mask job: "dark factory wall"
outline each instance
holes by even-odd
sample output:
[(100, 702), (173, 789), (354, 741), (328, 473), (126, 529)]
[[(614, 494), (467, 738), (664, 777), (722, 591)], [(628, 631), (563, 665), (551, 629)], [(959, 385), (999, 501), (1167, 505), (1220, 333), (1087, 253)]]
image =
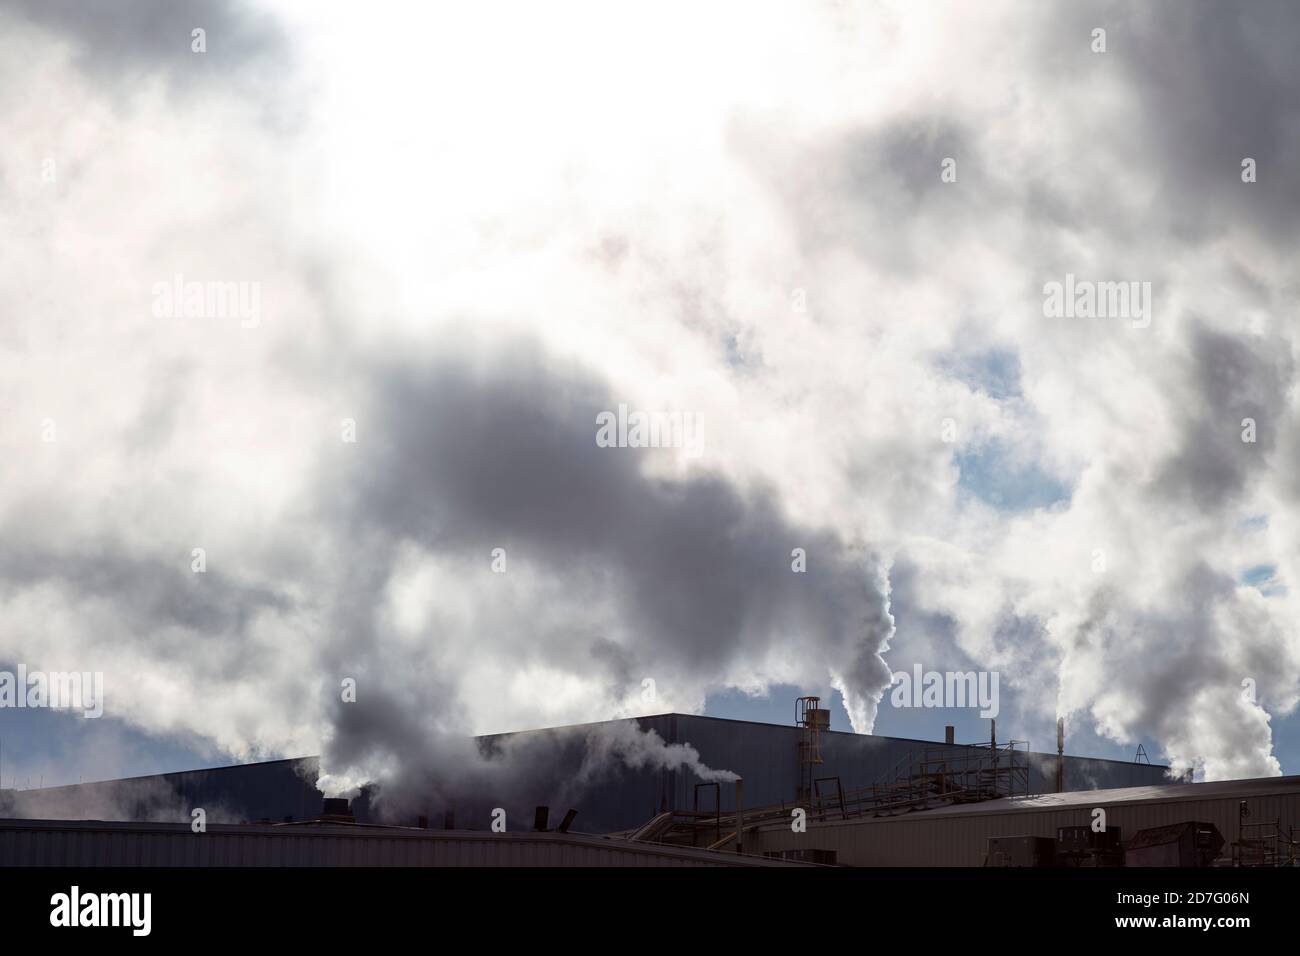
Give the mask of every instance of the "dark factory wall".
[[(0, 816), (188, 822), (192, 808), (204, 807), (210, 822), (279, 822), (314, 818), (320, 812), (322, 796), (316, 789), (317, 760), (312, 757), (39, 790), (0, 792)], [(547, 745), (552, 765), (537, 794), (486, 794), (455, 808), (454, 826), (459, 829), (488, 829), (494, 807), (507, 807), (509, 830), (530, 828), (534, 804), (562, 802), (550, 808), (553, 827), (570, 805), (579, 811), (574, 831), (609, 832), (637, 827), (662, 809), (691, 809), (698, 777), (689, 769), (630, 768), (612, 760), (580, 791), (572, 782), (582, 765), (588, 736), (602, 725), (584, 725), (480, 738), (486, 752), (513, 741)], [(794, 801), (800, 777), (800, 728), (677, 714), (637, 718), (640, 728), (655, 731), (666, 744), (690, 744), (706, 766), (743, 776), (747, 807)], [(926, 749), (961, 754), (969, 749), (939, 743), (826, 731), (821, 734), (822, 762), (814, 776), (838, 779), (846, 790), (887, 779), (910, 754)], [(1164, 767), (1066, 756), (1065, 790), (1113, 788), (1166, 783)], [(1028, 755), (1030, 793), (1055, 791), (1055, 755)], [(364, 794), (351, 808), (358, 822), (381, 822)], [(720, 784), (723, 810), (734, 809), (734, 784)], [(714, 788), (700, 788), (700, 809), (713, 809)], [(445, 821), (439, 808), (430, 807), (427, 823), (440, 829)], [(416, 819), (384, 821), (415, 826)]]

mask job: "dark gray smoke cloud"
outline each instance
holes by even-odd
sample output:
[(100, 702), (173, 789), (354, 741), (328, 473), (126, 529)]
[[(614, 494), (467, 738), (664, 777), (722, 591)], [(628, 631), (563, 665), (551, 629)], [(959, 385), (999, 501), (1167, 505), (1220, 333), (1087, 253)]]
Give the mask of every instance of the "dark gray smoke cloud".
[[(871, 585), (866, 564), (828, 532), (799, 528), (784, 520), (770, 491), (742, 492), (721, 478), (706, 474), (682, 480), (656, 479), (643, 466), (661, 450), (601, 448), (594, 442), (597, 413), (617, 406), (617, 396), (578, 369), (550, 369), (531, 347), (500, 353), (489, 375), (448, 362), (429, 367), (396, 365), (375, 370), (376, 394), (369, 416), (381, 432), (372, 439), (379, 449), (358, 457), (356, 474), (350, 476), (352, 520), (389, 536), (481, 564), (494, 545), (506, 545), (514, 560), (575, 574), (574, 587), (616, 593), (622, 617), (649, 659), (709, 670), (775, 642), (800, 639), (824, 650), (855, 651), (873, 658), (888, 627), (886, 601)], [(791, 549), (802, 546), (810, 555), (807, 574), (791, 573)]]

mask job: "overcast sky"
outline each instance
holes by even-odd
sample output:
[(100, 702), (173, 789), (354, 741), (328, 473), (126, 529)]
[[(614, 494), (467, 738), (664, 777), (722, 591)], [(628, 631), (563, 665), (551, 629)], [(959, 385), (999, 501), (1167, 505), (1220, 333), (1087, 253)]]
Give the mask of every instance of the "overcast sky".
[[(833, 699), (836, 728), (905, 736), (987, 738), (974, 711), (897, 709), (890, 702), (890, 672), (974, 670), (1000, 674), (999, 732), (1052, 750), (1056, 716), (1066, 717), (1069, 751), (1130, 759), (1140, 743), (1153, 758), (1215, 778), (1300, 772), (1300, 422), (1297, 233), (1300, 229), (1300, 8), (1291, 3), (510, 3), (406, 4), (0, 0), (0, 667), (104, 672), (105, 717), (0, 709), (5, 787), (321, 752), (326, 772), (355, 783), (392, 773), (398, 741), (675, 711), (790, 721), (797, 692)], [(689, 416), (700, 428), (690, 448), (599, 447), (597, 417), (621, 407)], [(1047, 315), (1048, 283), (1127, 282), (1151, 290), (1145, 315)], [(225, 308), (206, 295), (219, 284), (243, 294)]]

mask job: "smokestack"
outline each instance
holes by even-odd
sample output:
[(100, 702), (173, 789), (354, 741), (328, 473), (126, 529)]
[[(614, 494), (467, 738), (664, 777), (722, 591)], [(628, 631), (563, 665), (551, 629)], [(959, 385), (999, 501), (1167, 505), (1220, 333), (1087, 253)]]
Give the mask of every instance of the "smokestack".
[(1056, 781), (1056, 792), (1060, 793), (1064, 791), (1064, 765), (1063, 761), (1064, 751), (1064, 717), (1059, 717), (1057, 723), (1057, 756)]
[(417, 818), (417, 828), (422, 829), (428, 829), (428, 817), (425, 815), (419, 815)]
[(736, 834), (735, 838), (736, 850), (738, 854), (742, 852), (742, 840), (744, 815), (743, 810), (744, 793), (743, 784), (743, 778), (738, 777), (735, 782), (736, 820)]
[(945, 744), (951, 745), (955, 744), (955, 728), (952, 724), (945, 727)]
[(533, 829), (537, 832), (546, 832), (548, 828), (549, 808), (546, 806), (537, 806), (535, 810), (534, 825)]
[(578, 813), (576, 809), (570, 808), (566, 813), (556, 830), (561, 833), (567, 833)]

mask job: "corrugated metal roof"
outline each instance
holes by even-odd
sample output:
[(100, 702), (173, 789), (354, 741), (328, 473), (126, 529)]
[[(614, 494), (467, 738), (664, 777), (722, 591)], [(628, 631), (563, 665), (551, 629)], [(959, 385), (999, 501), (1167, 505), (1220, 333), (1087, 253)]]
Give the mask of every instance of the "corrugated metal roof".
[(509, 832), (423, 830), (418, 828), (331, 824), (303, 825), (212, 825), (203, 833), (193, 833), (188, 824), (0, 819), (0, 864), (10, 866), (496, 866), (806, 866), (811, 864), (695, 848), (631, 842), (621, 839), (583, 834), (527, 831)]

